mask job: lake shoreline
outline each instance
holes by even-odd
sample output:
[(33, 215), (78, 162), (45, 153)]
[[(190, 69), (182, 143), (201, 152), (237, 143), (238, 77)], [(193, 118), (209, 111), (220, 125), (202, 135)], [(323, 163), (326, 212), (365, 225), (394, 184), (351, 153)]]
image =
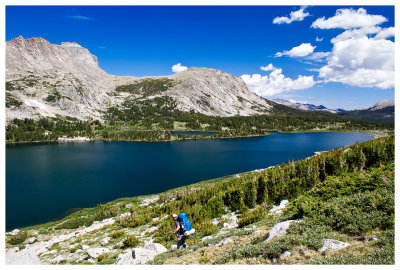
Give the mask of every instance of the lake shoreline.
[(309, 133), (315, 133), (324, 132), (335, 133), (333, 132), (342, 133), (360, 133), (367, 134), (373, 136), (373, 139), (384, 137), (390, 134), (387, 132), (383, 134), (378, 134), (375, 132), (370, 131), (346, 130), (314, 130), (294, 131), (296, 132), (288, 131), (278, 131), (274, 130), (264, 134), (245, 135), (235, 136), (231, 136), (225, 137), (221, 136), (217, 137), (207, 136), (199, 137), (177, 138), (172, 138), (169, 140), (132, 140), (120, 139), (116, 140), (110, 139), (105, 139), (85, 137), (58, 138), (55, 140), (33, 141), (14, 142), (6, 141), (6, 145), (18, 145), (27, 144), (34, 143), (32, 144), (41, 143), (64, 143), (87, 142), (152, 142), (150, 143), (165, 142), (181, 141), (190, 140), (196, 140), (219, 139), (232, 139), (243, 138), (262, 137), (272, 135), (279, 133), (286, 134)]

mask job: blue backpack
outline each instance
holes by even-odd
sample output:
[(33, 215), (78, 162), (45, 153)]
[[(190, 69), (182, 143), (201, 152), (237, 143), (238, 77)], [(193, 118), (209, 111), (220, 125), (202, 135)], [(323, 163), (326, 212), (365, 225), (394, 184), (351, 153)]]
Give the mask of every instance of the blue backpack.
[(180, 224), (184, 231), (184, 232), (189, 231), (192, 229), (191, 224), (186, 214), (184, 213), (180, 213), (178, 216), (178, 220)]

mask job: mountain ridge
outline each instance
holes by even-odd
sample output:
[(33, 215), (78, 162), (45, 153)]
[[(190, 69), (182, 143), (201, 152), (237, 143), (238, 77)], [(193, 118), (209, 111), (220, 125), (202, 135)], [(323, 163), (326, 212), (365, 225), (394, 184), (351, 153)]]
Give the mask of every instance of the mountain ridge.
[[(142, 77), (118, 76), (109, 74), (100, 68), (98, 60), (89, 50), (74, 42), (64, 42), (59, 45), (51, 43), (41, 37), (25, 39), (20, 36), (12, 40), (6, 42), (6, 86), (7, 95), (6, 112), (7, 120), (14, 118), (36, 118), (42, 116), (54, 116), (58, 115), (74, 117), (81, 119), (102, 119), (102, 113), (111, 106), (118, 106), (128, 99), (149, 99), (162, 96), (171, 96), (177, 103), (177, 109), (184, 111), (193, 111), (207, 115), (224, 116), (266, 114), (273, 108), (269, 103), (249, 90), (247, 86), (240, 77), (233, 76), (222, 71), (206, 68), (193, 68), (168, 76), (152, 76)], [(123, 91), (118, 93), (115, 91), (117, 87), (135, 84), (144, 80), (152, 80), (156, 83), (161, 79), (173, 80), (174, 84), (162, 93), (158, 92), (151, 96), (133, 95)]]

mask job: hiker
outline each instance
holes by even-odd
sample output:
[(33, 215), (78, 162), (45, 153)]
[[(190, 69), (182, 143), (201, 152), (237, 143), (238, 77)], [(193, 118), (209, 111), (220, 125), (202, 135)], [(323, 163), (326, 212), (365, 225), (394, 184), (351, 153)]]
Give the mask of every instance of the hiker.
[(187, 246), (187, 244), (185, 242), (186, 237), (184, 234), (184, 230), (181, 225), (179, 221), (178, 220), (178, 215), (174, 214), (172, 215), (176, 226), (175, 232), (174, 230), (172, 233), (173, 234), (179, 233), (177, 235), (177, 249), (181, 249), (181, 247), (186, 248)]

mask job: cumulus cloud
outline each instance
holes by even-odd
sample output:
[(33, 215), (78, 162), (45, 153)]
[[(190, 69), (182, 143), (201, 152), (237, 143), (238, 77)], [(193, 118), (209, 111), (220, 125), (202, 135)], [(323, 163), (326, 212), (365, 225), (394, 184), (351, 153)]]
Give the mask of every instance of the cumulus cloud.
[(328, 56), (330, 56), (331, 53), (329, 52), (314, 52), (306, 57), (307, 61), (308, 60), (319, 62), (325, 62)]
[(394, 27), (388, 27), (390, 28), (385, 28), (380, 31), (375, 35), (374, 39), (386, 39), (392, 37), (396, 36), (395, 35), (395, 31)]
[(294, 21), (303, 21), (305, 17), (309, 16), (311, 15), (307, 12), (303, 12), (305, 11), (305, 8), (303, 7), (296, 11), (292, 11), (290, 14), (290, 17), (284, 17), (286, 16), (280, 17), (278, 17), (274, 18), (273, 23), (276, 24), (281, 24), (285, 23), (289, 24), (293, 22)]
[(311, 24), (311, 28), (330, 29), (339, 28), (343, 29), (347, 29), (365, 27), (375, 26), (387, 21), (386, 17), (379, 15), (373, 15), (367, 14), (366, 10), (362, 8), (357, 9), (359, 10), (349, 9), (338, 9), (333, 17), (325, 19), (325, 17), (319, 18)]
[(289, 51), (277, 52), (275, 55), (275, 56), (280, 57), (284, 55), (286, 55), (292, 57), (303, 57), (308, 55), (312, 53), (316, 47), (317, 46), (313, 46), (309, 43), (304, 43), (296, 47), (294, 47), (290, 50)]
[(250, 90), (259, 95), (265, 97), (271, 96), (295, 90), (299, 90), (309, 88), (315, 85), (316, 82), (314, 81), (313, 76), (305, 76), (299, 75), (297, 79), (293, 80), (294, 79), (289, 78), (282, 74), (282, 69), (278, 68), (272, 67), (272, 72), (268, 75), (262, 76), (259, 74), (254, 74), (250, 75), (246, 74), (242, 75), (241, 77), (248, 86)]
[(346, 30), (330, 40), (333, 45), (332, 51), (326, 57), (326, 64), (318, 70), (320, 78), (324, 79), (325, 82), (340, 82), (347, 85), (363, 87), (376, 87), (385, 89), (394, 87), (394, 42), (386, 39), (395, 35), (393, 27), (381, 29), (378, 25), (388, 20), (380, 15), (371, 15), (366, 13), (365, 9), (360, 8), (356, 11), (352, 9), (343, 9), (337, 10), (336, 15), (328, 19), (322, 18), (317, 19), (311, 27), (324, 29), (339, 28)]
[(323, 79), (327, 82), (339, 82), (353, 86), (366, 87), (377, 87), (385, 89), (394, 87), (394, 44), (391, 40), (369, 38), (365, 36), (361, 38), (342, 40), (337, 40), (334, 44), (331, 55), (328, 58), (328, 64), (319, 69), (319, 77)]
[(181, 63), (179, 63), (172, 66), (172, 70), (175, 74), (176, 73), (187, 70), (188, 69), (187, 66), (182, 66)]
[(319, 42), (323, 41), (324, 38), (320, 38), (317, 36), (315, 40), (317, 41), (315, 42)]
[(264, 71), (270, 71), (275, 69), (275, 68), (271, 63), (267, 66), (261, 66), (260, 69)]

